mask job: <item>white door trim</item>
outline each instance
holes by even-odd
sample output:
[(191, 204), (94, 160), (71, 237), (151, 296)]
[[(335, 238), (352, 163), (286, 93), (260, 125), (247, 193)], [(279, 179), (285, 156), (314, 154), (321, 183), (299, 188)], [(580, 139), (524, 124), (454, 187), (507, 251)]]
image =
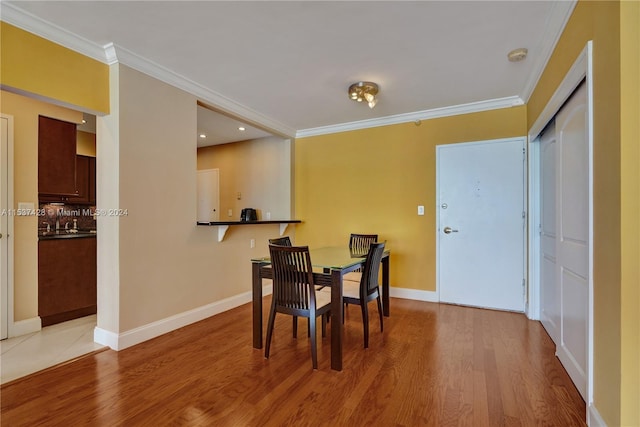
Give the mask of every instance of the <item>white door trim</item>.
[(591, 407), (593, 400), (593, 333), (594, 329), (593, 300), (593, 64), (592, 41), (588, 41), (585, 47), (576, 60), (528, 133), (529, 147), (529, 219), (528, 229), (529, 233), (529, 301), (526, 311), (528, 318), (536, 320), (540, 319), (540, 279), (538, 272), (540, 265), (539, 253), (540, 239), (537, 226), (540, 222), (540, 180), (539, 171), (540, 153), (538, 141), (539, 135), (548, 122), (555, 116), (565, 102), (582, 81), (586, 80), (588, 118), (589, 172), (589, 277), (587, 356), (587, 407)]
[[(10, 213), (7, 217), (7, 264), (6, 277), (7, 295), (3, 302), (2, 313), (6, 313), (7, 327), (7, 333), (8, 337), (14, 336), (14, 242), (14, 215)], [(7, 174), (6, 183), (7, 187), (2, 190), (6, 191), (7, 201), (7, 208), (12, 212), (14, 205), (13, 192), (14, 184), (13, 180), (14, 148), (14, 119), (12, 115), (0, 114), (0, 117), (7, 120), (7, 125), (8, 135), (6, 148), (7, 152), (6, 157), (2, 156), (3, 160), (1, 167)], [(7, 160), (5, 165), (4, 160)]]

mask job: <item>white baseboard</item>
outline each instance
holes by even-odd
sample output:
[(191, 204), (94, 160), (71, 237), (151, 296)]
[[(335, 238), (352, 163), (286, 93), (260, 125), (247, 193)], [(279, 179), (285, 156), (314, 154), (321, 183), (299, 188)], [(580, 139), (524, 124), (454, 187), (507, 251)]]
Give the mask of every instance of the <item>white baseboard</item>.
[(38, 316), (35, 317), (15, 322), (9, 326), (8, 331), (8, 337), (10, 338), (28, 334), (36, 332), (39, 332), (42, 328), (41, 318)]
[(590, 427), (607, 427), (607, 425), (600, 415), (593, 403), (589, 405), (587, 417), (587, 425)]
[(404, 288), (390, 287), (389, 296), (396, 298), (407, 299), (430, 302), (439, 302), (438, 292), (433, 291), (429, 291), (412, 289)]
[[(94, 342), (107, 346), (114, 350), (119, 351), (180, 328), (242, 305), (252, 301), (252, 293), (250, 291), (237, 295), (160, 320), (119, 334), (96, 327), (94, 331)], [(267, 285), (263, 287), (263, 295), (268, 295), (272, 293), (272, 285)]]

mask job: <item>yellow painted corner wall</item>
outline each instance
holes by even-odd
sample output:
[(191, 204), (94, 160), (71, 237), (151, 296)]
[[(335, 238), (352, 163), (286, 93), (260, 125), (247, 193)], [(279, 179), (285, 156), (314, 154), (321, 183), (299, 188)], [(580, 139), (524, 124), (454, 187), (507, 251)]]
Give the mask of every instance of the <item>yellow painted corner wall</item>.
[(23, 93), (28, 93), (93, 112), (107, 114), (109, 110), (109, 69), (107, 65), (4, 22), (0, 22), (0, 81), (4, 87)]
[(640, 426), (640, 197), (640, 116), (640, 1), (627, 1), (620, 4), (621, 78), (621, 181), (622, 209), (621, 226), (622, 230), (621, 271), (622, 282), (621, 293), (621, 339), (622, 343), (621, 366), (621, 425)]
[[(13, 165), (14, 209), (22, 202), (31, 203), (36, 207), (38, 206), (38, 116), (42, 115), (80, 124), (82, 117), (82, 113), (53, 105), (4, 91), (0, 91), (0, 112), (13, 116), (14, 122), (14, 161)], [(30, 319), (37, 316), (38, 290), (38, 237), (37, 233), (38, 223), (38, 216), (14, 216), (14, 321)]]
[[(435, 291), (436, 239), (435, 199), (436, 195), (435, 149), (436, 145), (522, 136), (526, 135), (526, 106), (421, 121), (420, 125), (408, 123), (298, 139), (295, 143), (295, 216), (304, 222), (296, 227), (296, 244), (307, 244), (311, 246), (344, 245), (348, 243), (349, 233), (374, 233), (387, 243), (392, 252), (390, 279), (392, 286), (424, 291)], [(425, 205), (425, 216), (417, 216), (417, 205)]]

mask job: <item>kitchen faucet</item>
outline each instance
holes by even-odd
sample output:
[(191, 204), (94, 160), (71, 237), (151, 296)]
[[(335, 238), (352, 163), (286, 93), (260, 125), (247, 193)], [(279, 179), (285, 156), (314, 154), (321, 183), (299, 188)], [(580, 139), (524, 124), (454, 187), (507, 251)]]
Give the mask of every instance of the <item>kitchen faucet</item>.
[(56, 231), (60, 230), (60, 218), (62, 210), (62, 208), (59, 208), (56, 212), (56, 218), (55, 229)]

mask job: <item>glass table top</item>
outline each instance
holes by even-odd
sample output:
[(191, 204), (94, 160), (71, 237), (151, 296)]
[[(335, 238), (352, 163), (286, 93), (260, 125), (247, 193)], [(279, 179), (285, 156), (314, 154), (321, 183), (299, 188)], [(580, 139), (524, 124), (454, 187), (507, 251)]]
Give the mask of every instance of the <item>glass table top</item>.
[[(315, 249), (309, 249), (312, 266), (318, 268), (340, 270), (350, 267), (357, 264), (361, 264), (367, 253), (354, 253), (347, 247), (337, 246), (339, 247), (326, 247)], [(270, 257), (261, 257), (259, 258), (252, 258), (251, 262), (257, 262), (270, 263)]]

